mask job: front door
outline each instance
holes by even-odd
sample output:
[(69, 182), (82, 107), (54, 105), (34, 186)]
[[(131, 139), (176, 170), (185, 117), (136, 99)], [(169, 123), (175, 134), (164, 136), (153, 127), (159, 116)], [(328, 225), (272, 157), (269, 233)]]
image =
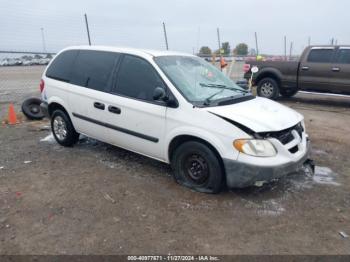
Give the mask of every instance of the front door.
[(163, 101), (156, 101), (152, 98), (155, 87), (167, 88), (164, 83), (152, 65), (144, 59), (133, 55), (124, 55), (118, 70), (115, 83), (111, 91), (114, 95), (110, 96), (107, 102), (107, 122), (109, 126), (109, 135), (114, 144), (133, 151), (162, 160), (166, 159), (163, 144), (164, 137), (167, 107)]
[(299, 73), (299, 89), (301, 90), (312, 91), (327, 92), (329, 88), (329, 79), (331, 75), (330, 69), (332, 66), (332, 61), (334, 53), (335, 47), (323, 47), (321, 48), (317, 47), (313, 47), (310, 51), (307, 57), (304, 57), (300, 64)]

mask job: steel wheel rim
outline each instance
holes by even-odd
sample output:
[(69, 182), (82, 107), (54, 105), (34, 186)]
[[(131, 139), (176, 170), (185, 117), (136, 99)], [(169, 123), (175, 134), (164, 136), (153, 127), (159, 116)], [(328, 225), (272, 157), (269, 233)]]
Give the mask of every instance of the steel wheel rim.
[(66, 138), (68, 133), (65, 121), (64, 120), (61, 116), (57, 116), (53, 121), (53, 129), (54, 133), (58, 140), (62, 141)]
[(274, 88), (272, 84), (272, 83), (269, 82), (265, 82), (261, 87), (261, 94), (266, 97), (268, 97), (272, 96)]
[(38, 114), (40, 111), (40, 107), (37, 105), (31, 105), (29, 109), (31, 113), (36, 114)]
[(202, 185), (206, 183), (209, 177), (209, 167), (205, 159), (201, 156), (197, 154), (193, 154), (186, 157), (184, 165), (184, 171), (186, 175), (186, 176), (190, 181), (196, 185)]

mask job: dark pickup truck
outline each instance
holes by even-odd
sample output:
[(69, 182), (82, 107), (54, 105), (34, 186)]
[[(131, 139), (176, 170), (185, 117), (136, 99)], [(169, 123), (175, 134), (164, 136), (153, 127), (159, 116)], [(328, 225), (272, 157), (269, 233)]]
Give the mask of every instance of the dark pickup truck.
[(257, 92), (259, 96), (274, 99), (281, 95), (285, 97), (290, 97), (296, 94), (299, 90), (329, 93), (346, 94), (350, 94), (350, 46), (309, 46), (303, 52), (298, 62), (286, 61), (251, 61), (246, 63), (245, 67), (247, 71), (244, 76), (245, 79), (249, 80), (251, 76), (251, 67), (257, 66), (259, 71), (253, 75), (253, 85), (257, 85)]

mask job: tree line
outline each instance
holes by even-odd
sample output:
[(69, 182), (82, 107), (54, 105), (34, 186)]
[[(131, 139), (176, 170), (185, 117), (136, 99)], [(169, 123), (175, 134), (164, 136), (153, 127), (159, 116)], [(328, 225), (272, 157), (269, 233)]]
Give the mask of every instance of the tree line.
[(209, 46), (202, 46), (199, 51), (199, 55), (210, 55), (214, 54), (231, 55), (229, 54), (238, 55), (243, 55), (243, 56), (248, 54), (248, 45), (244, 43), (240, 43), (236, 45), (236, 46), (232, 51), (229, 42), (223, 42), (221, 46), (221, 50), (217, 49), (219, 50), (212, 51)]

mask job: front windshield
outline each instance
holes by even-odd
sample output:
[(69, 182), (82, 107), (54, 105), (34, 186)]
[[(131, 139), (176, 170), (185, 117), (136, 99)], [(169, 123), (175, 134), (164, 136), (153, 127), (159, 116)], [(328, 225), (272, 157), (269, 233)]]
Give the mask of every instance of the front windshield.
[(199, 57), (185, 56), (162, 56), (154, 58), (158, 65), (172, 82), (179, 90), (184, 95), (186, 99), (193, 103), (198, 104), (208, 105), (215, 101), (219, 100), (232, 99), (236, 97), (240, 97), (249, 93), (237, 85), (220, 71), (209, 63)]

